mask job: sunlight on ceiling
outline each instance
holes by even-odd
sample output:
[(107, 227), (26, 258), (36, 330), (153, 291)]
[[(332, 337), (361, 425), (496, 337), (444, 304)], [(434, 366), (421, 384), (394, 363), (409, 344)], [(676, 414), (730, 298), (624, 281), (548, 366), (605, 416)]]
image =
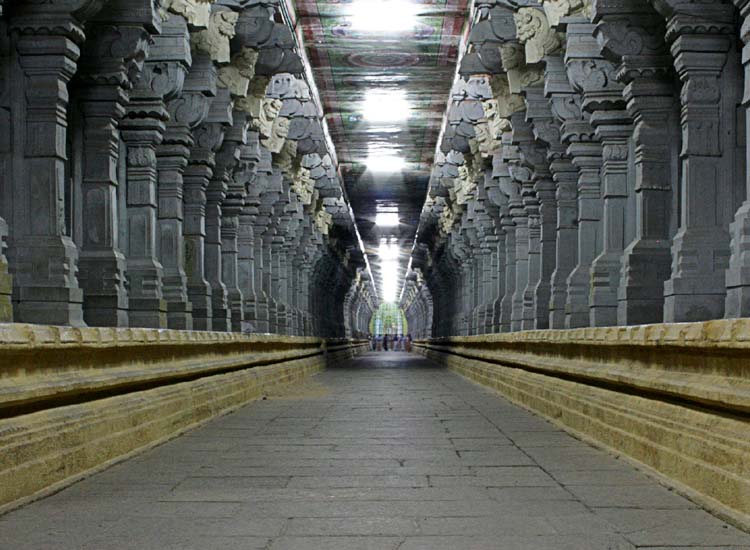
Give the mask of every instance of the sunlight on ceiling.
[(417, 6), (410, 1), (402, 0), (358, 0), (352, 4), (351, 19), (351, 26), (353, 30), (364, 32), (403, 32), (413, 29), (417, 22)]
[(385, 91), (377, 90), (371, 90), (367, 92), (363, 106), (363, 116), (366, 121), (371, 122), (393, 122), (407, 120), (411, 115), (411, 106), (407, 100), (404, 91), (398, 90)]

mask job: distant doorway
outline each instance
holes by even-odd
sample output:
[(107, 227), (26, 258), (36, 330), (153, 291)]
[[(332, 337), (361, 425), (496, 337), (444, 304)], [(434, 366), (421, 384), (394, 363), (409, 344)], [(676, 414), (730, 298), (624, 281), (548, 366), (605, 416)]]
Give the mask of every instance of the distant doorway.
[(373, 316), (369, 326), (370, 333), (376, 336), (381, 336), (386, 335), (393, 336), (400, 336), (408, 334), (408, 324), (403, 310), (395, 304), (391, 303), (383, 303), (378, 309)]

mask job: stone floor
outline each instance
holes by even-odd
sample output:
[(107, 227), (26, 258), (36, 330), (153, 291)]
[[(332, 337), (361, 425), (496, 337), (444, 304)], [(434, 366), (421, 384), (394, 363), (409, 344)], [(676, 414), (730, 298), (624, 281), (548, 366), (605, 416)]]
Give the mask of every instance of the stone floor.
[(365, 354), (349, 367), (326, 371), (304, 386), (259, 402), (73, 486), (56, 495), (0, 518), (0, 547), (4, 550), (88, 549), (189, 550), (194, 549), (341, 550), (517, 550), (584, 550), (750, 548), (750, 536), (730, 527), (627, 465), (573, 438), (543, 420), (466, 381), (415, 356), (398, 353)]

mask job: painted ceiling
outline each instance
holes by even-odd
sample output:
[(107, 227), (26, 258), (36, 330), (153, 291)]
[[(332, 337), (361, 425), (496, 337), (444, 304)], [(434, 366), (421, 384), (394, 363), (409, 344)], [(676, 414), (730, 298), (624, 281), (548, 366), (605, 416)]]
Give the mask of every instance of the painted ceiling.
[[(302, 35), (323, 104), (329, 130), (336, 149), (346, 188), (379, 290), (382, 283), (382, 270), (397, 270), (400, 290), (427, 190), (429, 175), (457, 63), (460, 41), (469, 11), (470, 0), (295, 0), (298, 32)], [(399, 226), (375, 226), (376, 214), (380, 213), (399, 213)], [(383, 243), (399, 249), (399, 261), (383, 263)], [(373, 118), (367, 111), (374, 106), (382, 112)], [(406, 108), (408, 116), (398, 121), (398, 112)], [(412, 16), (406, 22), (403, 14)]]

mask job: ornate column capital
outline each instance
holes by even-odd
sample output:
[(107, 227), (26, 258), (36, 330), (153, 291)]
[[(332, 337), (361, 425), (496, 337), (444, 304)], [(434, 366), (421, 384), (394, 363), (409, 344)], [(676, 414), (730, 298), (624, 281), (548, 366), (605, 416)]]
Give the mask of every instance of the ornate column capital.
[(532, 7), (522, 7), (513, 15), (517, 30), (517, 36), (520, 43), (525, 45), (525, 58), (527, 64), (535, 64), (541, 61), (546, 55), (550, 55), (560, 50), (561, 46), (561, 41), (559, 36), (551, 27), (546, 15), (542, 10)]
[(191, 34), (191, 41), (194, 51), (210, 55), (211, 59), (217, 63), (222, 64), (227, 64), (231, 62), (230, 40), (235, 36), (236, 32), (235, 27), (239, 19), (239, 13), (222, 6), (214, 6), (211, 12), (208, 28)]

